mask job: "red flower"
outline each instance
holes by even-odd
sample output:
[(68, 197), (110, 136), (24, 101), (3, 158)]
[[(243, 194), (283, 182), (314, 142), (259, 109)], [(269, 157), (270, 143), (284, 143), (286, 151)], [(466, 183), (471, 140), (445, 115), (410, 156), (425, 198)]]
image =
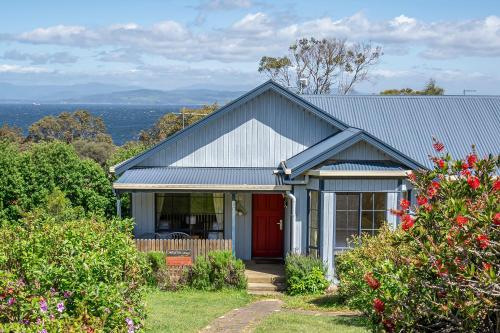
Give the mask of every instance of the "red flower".
[(388, 333), (394, 332), (395, 328), (395, 326), (394, 322), (390, 319), (384, 319), (382, 322), (383, 325), (386, 332), (390, 332)]
[(493, 189), (496, 191), (500, 191), (500, 180), (496, 180), (493, 185)]
[(481, 249), (486, 249), (489, 245), (489, 239), (487, 235), (482, 234), (477, 236), (477, 240)]
[(401, 199), (400, 204), (400, 205), (403, 210), (407, 210), (410, 206), (411, 202), (405, 199)]
[(374, 277), (372, 272), (368, 272), (364, 275), (364, 279), (365, 281), (371, 289), (375, 290), (379, 288), (380, 286), (380, 282)]
[(483, 267), (483, 270), (487, 271), (491, 269), (491, 264), (487, 263), (488, 262), (484, 262), (482, 263)]
[(477, 161), (477, 156), (475, 154), (471, 154), (467, 156), (467, 162), (470, 168), (474, 167), (474, 166)]
[(414, 226), (414, 219), (412, 216), (408, 215), (403, 215), (402, 218), (402, 229), (405, 231), (407, 231)]
[(458, 215), (456, 218), (456, 223), (461, 227), (468, 223), (469, 219), (468, 218), (461, 215)]
[(480, 182), (478, 178), (475, 176), (470, 176), (467, 178), (467, 182), (472, 189), (475, 190), (480, 186)]
[(373, 301), (373, 308), (374, 308), (376, 312), (381, 313), (385, 310), (385, 305), (383, 301), (378, 298), (375, 298)]
[(404, 215), (404, 211), (402, 210), (390, 209), (390, 213), (397, 216), (402, 216)]
[(436, 162), (440, 169), (445, 169), (445, 165), (446, 165), (445, 161), (441, 159), (438, 159), (440, 160), (436, 160), (438, 161)]
[(432, 265), (437, 269), (439, 277), (440, 276), (446, 276), (448, 273), (448, 269), (444, 266), (446, 265), (442, 264), (441, 260), (436, 260), (436, 262)]
[(494, 215), (493, 222), (495, 225), (500, 225), (500, 213), (497, 213)]
[(433, 139), (434, 143), (433, 142), (433, 147), (437, 152), (441, 152), (445, 148), (444, 144), (440, 142), (435, 139)]
[(469, 166), (466, 162), (462, 162), (461, 168), (463, 169), (461, 170), (465, 170), (469, 168)]
[(416, 176), (414, 172), (410, 171), (407, 174), (408, 179), (413, 182), (417, 181), (416, 180)]
[(470, 170), (466, 169), (461, 171), (461, 175), (465, 176), (467, 177), (471, 175), (471, 174)]
[(426, 197), (422, 196), (417, 196), (417, 202), (419, 206), (425, 205), (428, 201)]
[(441, 185), (440, 184), (438, 181), (432, 181), (428, 189), (428, 194), (429, 198), (430, 198), (434, 197), (437, 193)]

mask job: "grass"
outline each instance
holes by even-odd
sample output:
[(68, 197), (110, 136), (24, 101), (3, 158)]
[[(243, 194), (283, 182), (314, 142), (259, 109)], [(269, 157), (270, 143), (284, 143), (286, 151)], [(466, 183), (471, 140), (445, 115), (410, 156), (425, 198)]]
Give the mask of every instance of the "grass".
[(336, 294), (329, 294), (327, 295), (318, 295), (290, 296), (286, 295), (282, 298), (285, 304), (284, 307), (290, 309), (299, 309), (319, 311), (346, 311), (350, 309), (343, 304), (339, 298)]
[(264, 333), (268, 332), (277, 333), (283, 332), (290, 333), (297, 332), (301, 333), (305, 332), (326, 333), (338, 332), (347, 333), (362, 333), (369, 332), (363, 322), (363, 318), (353, 317), (343, 317), (321, 316), (308, 315), (289, 312), (279, 312), (268, 317), (256, 327), (255, 332), (258, 333)]
[(146, 322), (146, 332), (196, 332), (207, 325), (216, 318), (235, 308), (242, 307), (254, 299), (243, 291), (232, 291), (208, 292), (189, 290), (170, 292), (155, 291), (150, 293), (146, 299), (148, 312), (148, 316)]

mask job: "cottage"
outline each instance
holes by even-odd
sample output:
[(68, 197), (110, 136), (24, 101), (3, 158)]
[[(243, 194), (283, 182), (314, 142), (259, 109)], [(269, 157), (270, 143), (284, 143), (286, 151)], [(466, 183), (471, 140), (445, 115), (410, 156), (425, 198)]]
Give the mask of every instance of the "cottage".
[(414, 199), (414, 192), (405, 179), (407, 171), (432, 167), (427, 155), (432, 154), (432, 136), (438, 137), (455, 157), (465, 156), (475, 143), (478, 154), (499, 153), (500, 141), (500, 97), (474, 96), (371, 96), (297, 95), (272, 81), (268, 81), (221, 108), (212, 114), (172, 136), (143, 153), (113, 167), (112, 171), (119, 177), (113, 186), (118, 196), (124, 193), (132, 193), (132, 214), (136, 222), (134, 233), (136, 237), (168, 237), (182, 235), (193, 238), (232, 239), (236, 256), (245, 260), (256, 258), (282, 258), (290, 251), (320, 256), (328, 266), (329, 277), (333, 279), (335, 254), (349, 247), (348, 236), (362, 233), (375, 234), (384, 221), (396, 228), (398, 219), (387, 212), (404, 197)]

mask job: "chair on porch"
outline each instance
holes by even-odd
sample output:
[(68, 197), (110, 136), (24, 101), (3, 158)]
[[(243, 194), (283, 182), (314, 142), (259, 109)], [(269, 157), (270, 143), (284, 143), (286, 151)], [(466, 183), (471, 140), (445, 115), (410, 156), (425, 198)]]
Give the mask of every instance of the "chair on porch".
[(189, 234), (182, 232), (173, 232), (169, 234), (164, 238), (167, 239), (191, 239), (191, 236)]
[(144, 233), (137, 237), (139, 239), (162, 239), (162, 236), (158, 233)]

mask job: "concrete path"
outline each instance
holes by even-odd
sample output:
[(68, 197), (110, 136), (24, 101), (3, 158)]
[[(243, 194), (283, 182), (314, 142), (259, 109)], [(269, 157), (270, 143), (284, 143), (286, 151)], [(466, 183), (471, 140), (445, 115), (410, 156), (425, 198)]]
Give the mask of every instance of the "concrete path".
[(283, 304), (282, 300), (270, 299), (255, 302), (247, 306), (240, 309), (235, 309), (218, 318), (208, 325), (208, 326), (200, 331), (204, 333), (226, 333), (247, 332), (251, 332), (254, 327), (266, 317), (275, 312), (279, 312)]

